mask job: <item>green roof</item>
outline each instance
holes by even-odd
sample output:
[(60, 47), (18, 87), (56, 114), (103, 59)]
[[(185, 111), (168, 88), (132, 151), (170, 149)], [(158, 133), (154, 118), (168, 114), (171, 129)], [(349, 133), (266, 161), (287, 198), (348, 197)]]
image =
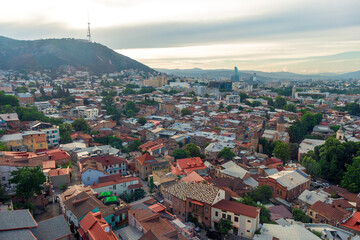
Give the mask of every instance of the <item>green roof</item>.
[(116, 196), (112, 196), (110, 197), (106, 197), (105, 199), (105, 203), (108, 203), (117, 202), (117, 197)]
[(103, 197), (101, 198), (106, 197), (110, 197), (111, 196), (111, 192), (109, 191), (104, 191), (106, 192), (102, 192), (100, 193), (100, 197)]

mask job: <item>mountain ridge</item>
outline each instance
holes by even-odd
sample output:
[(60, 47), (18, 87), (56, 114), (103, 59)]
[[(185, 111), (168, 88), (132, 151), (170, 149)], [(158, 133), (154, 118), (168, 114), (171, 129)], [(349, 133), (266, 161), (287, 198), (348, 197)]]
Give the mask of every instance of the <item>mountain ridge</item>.
[(0, 36), (0, 69), (7, 70), (28, 70), (57, 69), (61, 66), (71, 66), (78, 70), (87, 70), (96, 74), (100, 74), (132, 69), (155, 73), (156, 71), (149, 67), (133, 59), (118, 53), (111, 49), (101, 44), (81, 39), (66, 38), (58, 39), (23, 40), (17, 40)]

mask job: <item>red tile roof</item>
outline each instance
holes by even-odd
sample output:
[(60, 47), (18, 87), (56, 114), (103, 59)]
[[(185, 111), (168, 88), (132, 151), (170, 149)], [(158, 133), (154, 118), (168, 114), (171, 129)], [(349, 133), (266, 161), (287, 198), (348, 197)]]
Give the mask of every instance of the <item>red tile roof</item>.
[(100, 163), (104, 166), (117, 164), (126, 163), (128, 162), (124, 159), (119, 157), (108, 155), (106, 156), (102, 156), (86, 158), (81, 161), (81, 163), (84, 163), (88, 161), (95, 161)]
[(103, 217), (102, 217), (100, 212), (95, 213), (91, 212), (89, 212), (79, 223), (83, 231), (88, 235), (89, 239), (98, 240), (117, 240), (117, 238)]
[(166, 208), (165, 206), (160, 203), (156, 203), (156, 204), (149, 206), (149, 209), (153, 210), (152, 211), (157, 213), (160, 212), (164, 211)]
[(236, 214), (247, 216), (252, 218), (256, 218), (258, 216), (260, 212), (260, 208), (255, 207), (247, 205), (232, 201), (225, 200), (221, 200), (212, 206), (214, 208), (218, 208), (218, 209), (227, 211), (232, 212)]
[(141, 156), (136, 158), (136, 159), (141, 165), (148, 164), (156, 163), (157, 162), (155, 158), (151, 155), (148, 153), (146, 153)]
[(355, 231), (360, 232), (360, 212), (355, 212), (353, 216), (351, 217), (345, 222), (341, 224), (340, 225)]
[(185, 177), (181, 178), (181, 181), (190, 182), (201, 182), (206, 180), (199, 175), (199, 174), (194, 171), (192, 172), (188, 175)]
[(55, 169), (49, 170), (48, 175), (49, 176), (54, 176), (65, 175), (69, 175), (70, 173), (70, 168), (68, 167), (64, 169), (57, 168), (59, 169)]
[(51, 149), (53, 150), (49, 150), (45, 152), (49, 157), (49, 159), (57, 161), (60, 160), (66, 159), (70, 160), (70, 155), (65, 151), (61, 149)]
[(195, 157), (193, 158), (189, 158), (179, 159), (177, 160), (177, 164), (181, 170), (191, 168), (206, 167), (200, 157)]
[(326, 204), (320, 201), (317, 202), (309, 207), (309, 209), (310, 209), (333, 221), (341, 221), (347, 217), (350, 216), (351, 213), (341, 208), (328, 204)]

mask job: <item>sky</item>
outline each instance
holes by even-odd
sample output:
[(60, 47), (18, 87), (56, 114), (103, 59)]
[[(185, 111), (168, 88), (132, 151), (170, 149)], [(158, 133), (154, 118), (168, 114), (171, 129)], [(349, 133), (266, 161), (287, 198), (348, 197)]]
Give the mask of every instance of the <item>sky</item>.
[(236, 66), (241, 70), (255, 70), (272, 72), (287, 71), (305, 74), (331, 72), (338, 73), (356, 71), (360, 70), (360, 0), (208, 0), (30, 0), (11, 0), (2, 2), (0, 10), (0, 36), (23, 40), (30, 40), (50, 38), (86, 38), (88, 18), (90, 19), (92, 40), (107, 46), (121, 53), (137, 60), (153, 68), (182, 69), (196, 68), (211, 69), (230, 69)]

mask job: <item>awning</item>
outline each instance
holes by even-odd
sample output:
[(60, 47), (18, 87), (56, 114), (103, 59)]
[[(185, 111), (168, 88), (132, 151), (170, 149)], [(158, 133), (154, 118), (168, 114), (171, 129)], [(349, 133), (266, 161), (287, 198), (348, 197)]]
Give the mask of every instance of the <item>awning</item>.
[(195, 200), (191, 200), (191, 203), (201, 206), (204, 206), (204, 204), (200, 202)]

